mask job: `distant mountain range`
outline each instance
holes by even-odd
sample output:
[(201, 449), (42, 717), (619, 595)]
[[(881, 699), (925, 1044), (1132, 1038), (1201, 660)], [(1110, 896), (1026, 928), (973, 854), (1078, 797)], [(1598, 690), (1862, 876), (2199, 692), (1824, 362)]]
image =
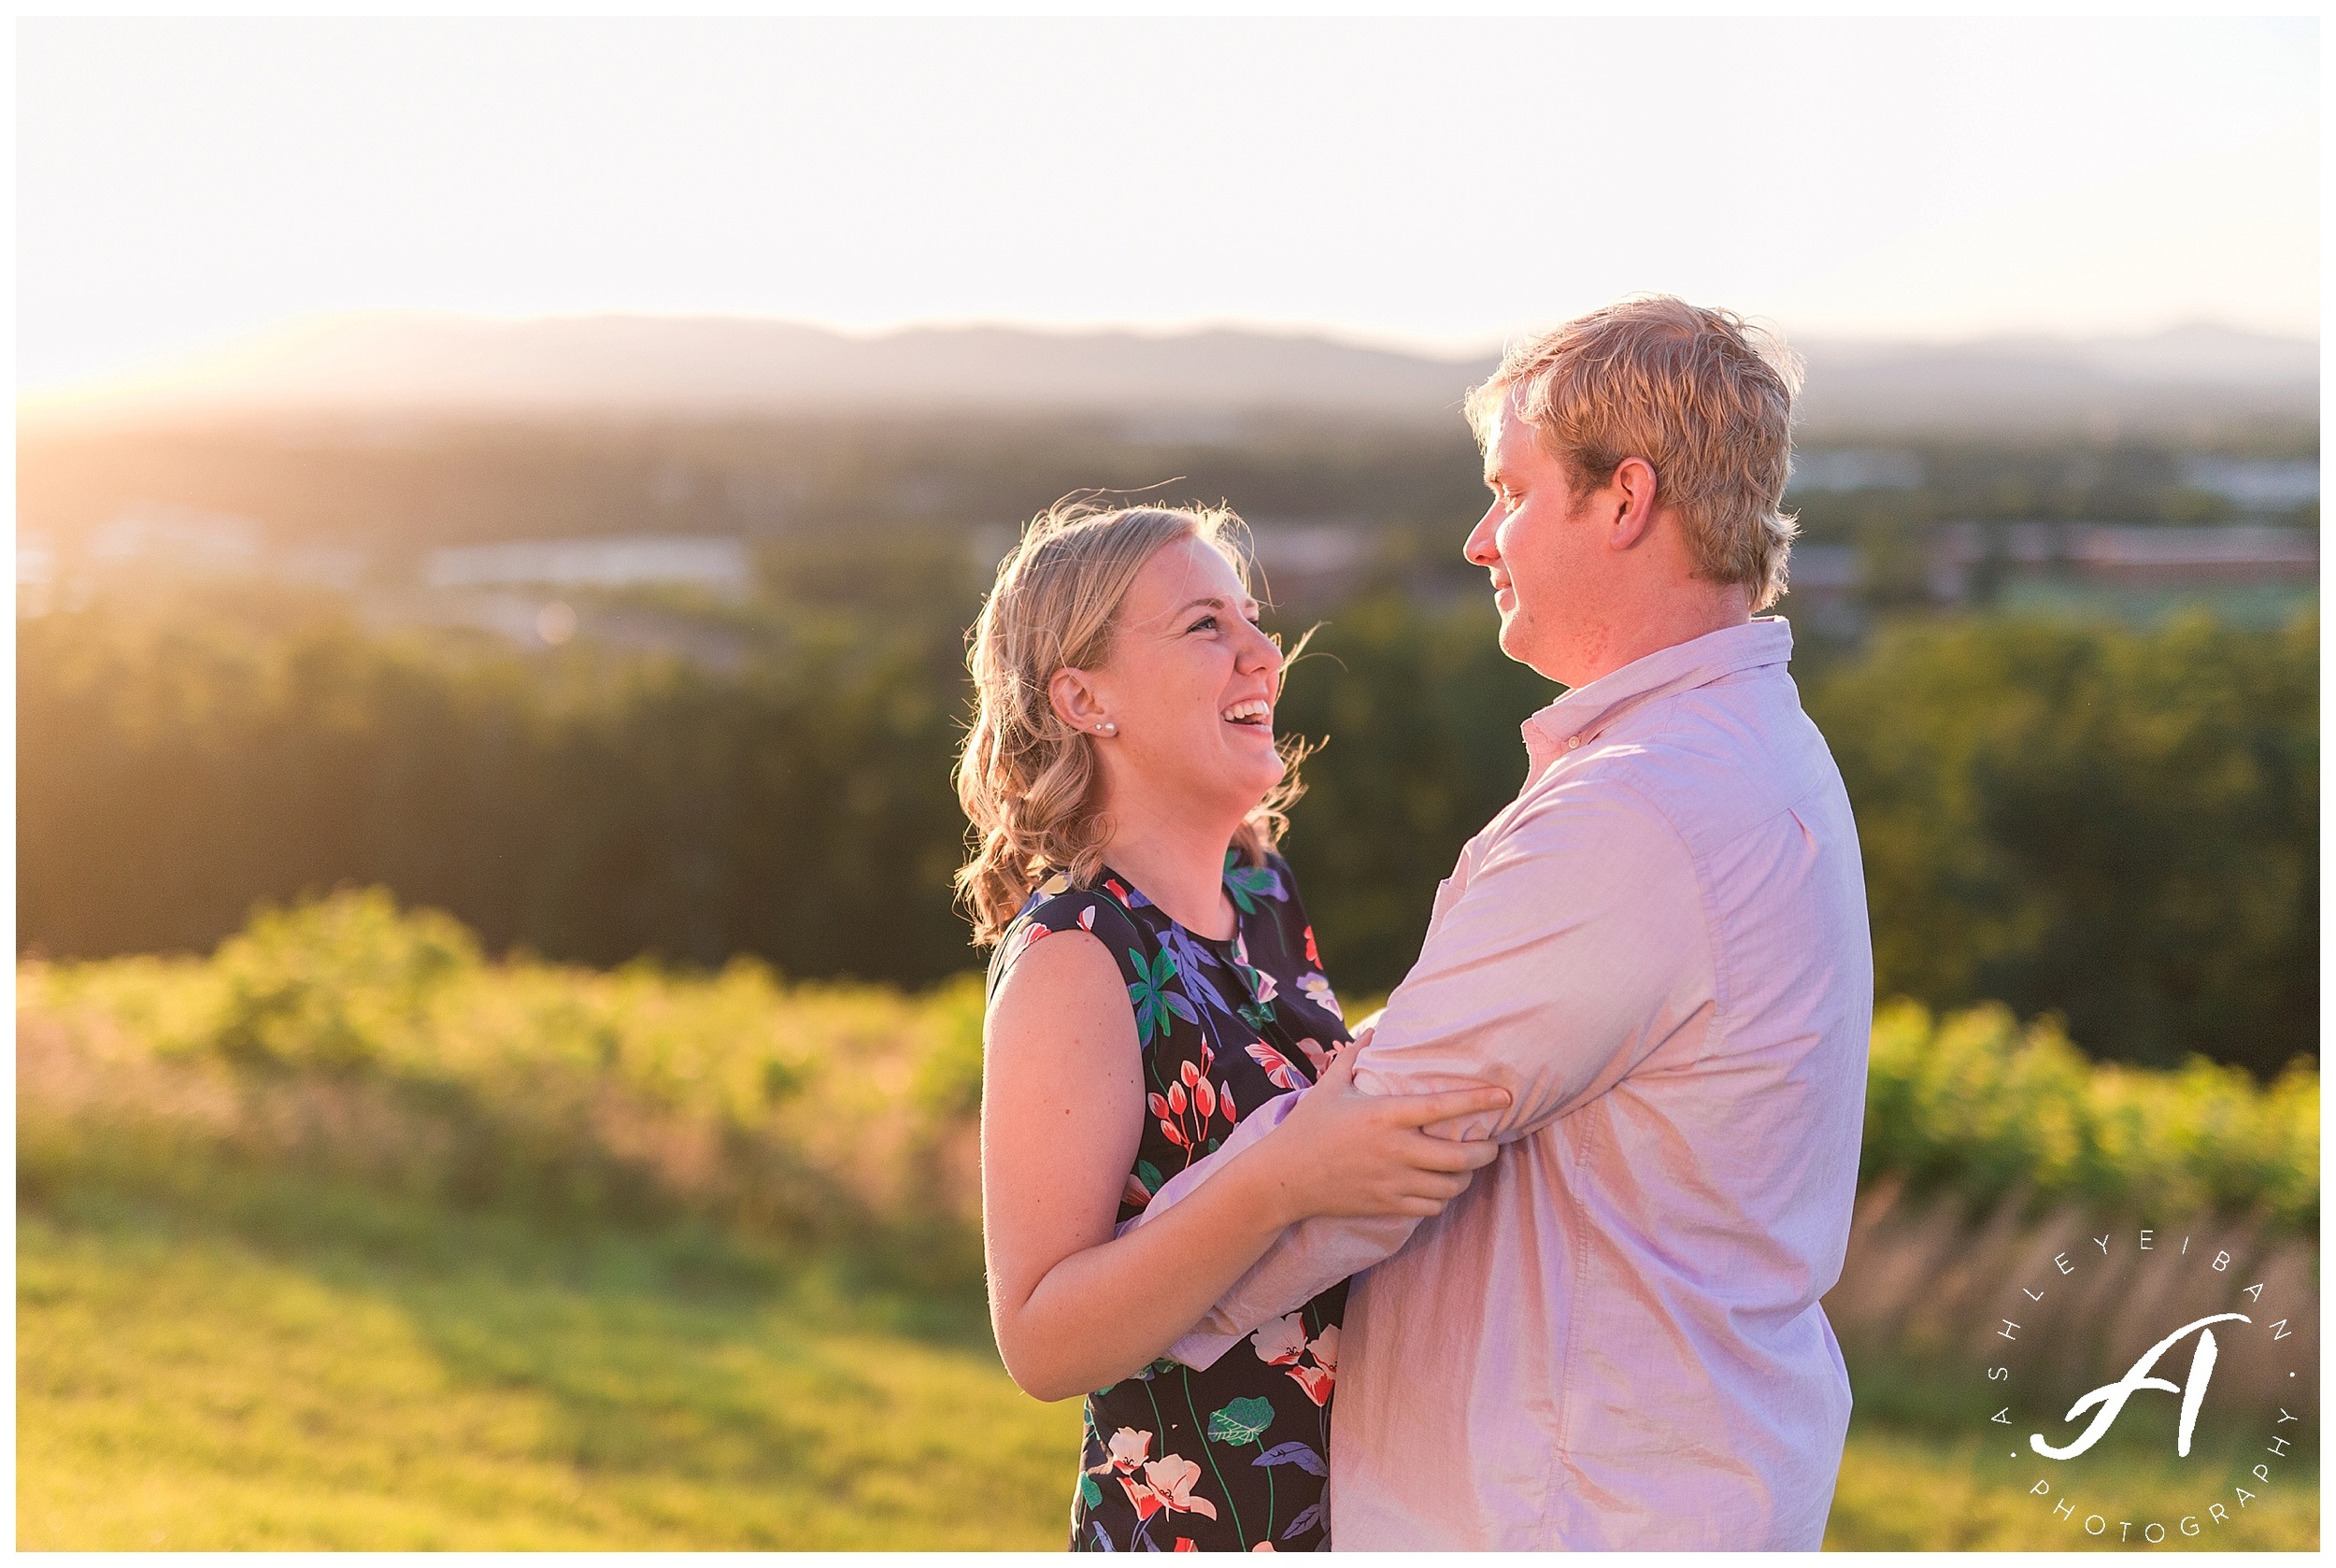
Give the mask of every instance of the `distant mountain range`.
[[(315, 320), (210, 355), (160, 367), (138, 384), (27, 404), (32, 420), (139, 423), (198, 413), (550, 413), (597, 411), (681, 415), (964, 409), (1193, 414), (1338, 413), (1409, 422), (1455, 418), (1464, 391), (1492, 367), (1491, 356), (1446, 359), (1261, 331), (1061, 333), (1004, 327), (919, 328), (867, 338), (764, 319), (595, 316), (499, 321), (443, 315), (382, 314)], [(2317, 418), (2318, 349), (2311, 342), (2196, 324), (2144, 336), (2094, 339), (2001, 338), (1945, 345), (1807, 341), (1803, 425), (1811, 433), (2108, 429)]]

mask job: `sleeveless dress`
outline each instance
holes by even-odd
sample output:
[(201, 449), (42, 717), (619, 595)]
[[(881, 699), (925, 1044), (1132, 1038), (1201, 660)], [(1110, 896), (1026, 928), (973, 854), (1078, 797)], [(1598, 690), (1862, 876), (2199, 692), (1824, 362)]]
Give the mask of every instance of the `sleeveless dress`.
[[(1253, 867), (1228, 854), (1224, 883), (1237, 913), (1236, 935), (1221, 942), (1199, 936), (1171, 919), (1109, 867), (1085, 891), (1059, 873), (1043, 882), (1002, 937), (990, 969), (990, 994), (1028, 946), (1056, 933), (1083, 929), (1102, 940), (1118, 962), (1135, 1017), (1147, 1090), (1144, 1133), (1118, 1209), (1121, 1223), (1138, 1214), (1169, 1177), (1217, 1148), (1236, 1123), (1273, 1098), (1311, 1084), (1347, 1034), (1287, 863), (1276, 855)], [(1329, 1547), (1322, 1514), (1330, 1411), (1346, 1283), (1343, 1281), (1236, 1345), (1205, 1371), (1163, 1361), (1087, 1397), (1082, 1460), (1071, 1518), (1072, 1550), (1310, 1550)]]

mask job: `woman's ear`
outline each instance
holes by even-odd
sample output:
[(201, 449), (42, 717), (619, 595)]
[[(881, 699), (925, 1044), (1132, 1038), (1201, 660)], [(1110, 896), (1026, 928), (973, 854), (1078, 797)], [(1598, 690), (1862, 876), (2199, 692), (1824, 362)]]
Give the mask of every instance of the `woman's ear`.
[(1087, 672), (1066, 667), (1056, 672), (1047, 685), (1050, 705), (1059, 718), (1072, 729), (1093, 735), (1116, 734), (1116, 726), (1105, 710)]

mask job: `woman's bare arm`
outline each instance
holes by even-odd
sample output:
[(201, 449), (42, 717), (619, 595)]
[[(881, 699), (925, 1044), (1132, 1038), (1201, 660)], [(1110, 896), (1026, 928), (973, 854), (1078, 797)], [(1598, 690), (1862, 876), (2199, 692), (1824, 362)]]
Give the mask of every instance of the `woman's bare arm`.
[(1115, 1240), (1115, 1220), (1146, 1117), (1140, 1043), (1118, 968), (1101, 942), (1085, 933), (1062, 932), (1028, 948), (999, 985), (987, 1032), (981, 1134), (984, 1223), (993, 1328), (1008, 1371), (1028, 1393), (1053, 1401), (1105, 1386), (1141, 1370), (1191, 1327), (1290, 1222), (1322, 1212), (1436, 1214), (1496, 1152), (1490, 1144), (1456, 1142), (1419, 1132), (1422, 1124), (1505, 1103), (1505, 1091), (1488, 1088), (1419, 1096), (1369, 1096), (1348, 1091), (1349, 1061), (1335, 1064), (1305, 1106), (1160, 1221)]

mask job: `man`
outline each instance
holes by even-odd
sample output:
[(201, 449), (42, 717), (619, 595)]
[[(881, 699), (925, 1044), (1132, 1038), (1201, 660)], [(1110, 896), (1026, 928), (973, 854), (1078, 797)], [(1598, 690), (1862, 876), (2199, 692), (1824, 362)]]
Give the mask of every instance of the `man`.
[[(1312, 1220), (1291, 1229), (1173, 1353), (1191, 1365), (1256, 1351), (1244, 1337), (1341, 1276), (1358, 1272), (1342, 1338), (1331, 1447), (1330, 1524), (1339, 1548), (1817, 1548), (1850, 1414), (1846, 1375), (1818, 1300), (1839, 1276), (1854, 1201), (1872, 1001), (1870, 946), (1856, 832), (1837, 770), (1788, 678), (1789, 627), (1756, 615), (1783, 591), (1792, 524), (1781, 514), (1797, 368), (1732, 315), (1653, 297), (1598, 310), (1511, 352), (1469, 405), (1494, 500), (1465, 549), (1492, 577), (1503, 651), (1571, 690), (1523, 725), (1531, 770), (1517, 798), (1467, 845), (1438, 898), (1419, 959), (1359, 1050), (1354, 1091), (1382, 1094), (1490, 1081), (1513, 1091), (1512, 1106), (1451, 1129), (1503, 1141), (1503, 1155), (1433, 1220)], [(1160, 1193), (1148, 1220), (1270, 1129), (1295, 1095), (1246, 1121), (1223, 1151)]]

